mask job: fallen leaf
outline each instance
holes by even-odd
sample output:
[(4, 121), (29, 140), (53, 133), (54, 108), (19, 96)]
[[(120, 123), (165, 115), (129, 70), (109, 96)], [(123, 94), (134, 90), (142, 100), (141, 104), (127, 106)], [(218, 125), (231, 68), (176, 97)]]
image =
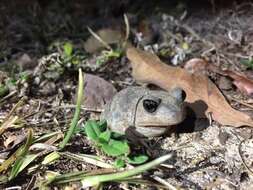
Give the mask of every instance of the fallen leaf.
[(7, 129), (12, 128), (13, 128), (13, 127), (15, 123), (16, 122), (17, 122), (19, 118), (17, 117), (19, 116), (9, 116), (9, 118), (8, 118), (1, 124), (0, 129), (0, 135), (4, 133)]
[(235, 72), (237, 71), (226, 70), (222, 70), (218, 67), (217, 66), (212, 64), (208, 64), (205, 60), (197, 58), (195, 58), (190, 60), (185, 64), (184, 68), (188, 71), (192, 73), (199, 74), (206, 74), (206, 71), (209, 70), (211, 71), (230, 78), (233, 79), (233, 84), (243, 93), (249, 96), (253, 96), (253, 80), (249, 78), (248, 78), (241, 73)]
[(102, 78), (91, 74), (84, 74), (84, 97), (83, 104), (86, 108), (97, 109), (102, 109), (104, 106), (106, 102), (110, 101), (112, 97), (116, 94), (117, 91), (113, 85)]
[[(28, 151), (29, 148), (32, 143), (33, 139), (33, 133), (32, 129), (29, 129), (28, 132), (27, 136), (26, 143), (20, 147), (6, 160), (0, 165), (0, 174), (3, 171), (7, 170), (14, 162), (16, 163), (26, 155), (27, 155)], [(14, 168), (16, 172), (17, 171), (14, 167), (15, 165), (15, 163), (13, 167), (12, 170)], [(20, 164), (19, 167), (21, 166)], [(12, 171), (11, 173), (13, 173)]]
[(224, 75), (225, 76), (227, 76), (233, 79), (233, 84), (243, 93), (249, 96), (253, 97), (253, 80), (250, 79), (246, 77), (240, 73), (234, 71), (226, 70), (225, 70), (220, 73)]
[(127, 56), (131, 62), (133, 71), (132, 70), (132, 74), (135, 79), (140, 82), (151, 83), (156, 85), (166, 90), (170, 90), (176, 87), (181, 87), (186, 93), (186, 101), (196, 114), (197, 117), (207, 117), (211, 111), (213, 119), (224, 125), (228, 125), (237, 127), (244, 126), (249, 126), (253, 127), (253, 121), (248, 115), (234, 109), (229, 105), (224, 97), (217, 87), (206, 76), (193, 74), (183, 69), (178, 67), (174, 67), (167, 65), (160, 60), (157, 56), (144, 51), (133, 48), (127, 48)]
[[(124, 39), (120, 31), (111, 29), (102, 29), (96, 32), (96, 33), (102, 40), (108, 44), (116, 44), (123, 40)], [(105, 47), (104, 46), (101, 42), (99, 42), (94, 36), (90, 36), (87, 40), (84, 45), (85, 50), (90, 53), (93, 53)]]
[(12, 135), (8, 136), (8, 138), (4, 141), (4, 145), (6, 149), (12, 148), (19, 144), (25, 140), (25, 136), (23, 135), (17, 135), (19, 136), (13, 135)]
[(200, 74), (205, 75), (207, 70), (207, 67), (208, 63), (202, 59), (196, 58), (192, 58), (194, 59), (191, 59), (185, 63), (184, 68), (185, 69), (190, 73)]

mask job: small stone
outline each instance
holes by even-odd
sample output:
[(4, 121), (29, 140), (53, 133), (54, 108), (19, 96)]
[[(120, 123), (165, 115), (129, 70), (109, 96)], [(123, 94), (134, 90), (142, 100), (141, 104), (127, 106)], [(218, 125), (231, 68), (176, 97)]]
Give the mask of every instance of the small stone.
[(228, 140), (228, 139), (230, 135), (226, 132), (225, 131), (221, 131), (218, 136), (219, 140), (222, 145), (225, 145), (227, 140)]
[(227, 78), (222, 76), (222, 78), (221, 76), (218, 82), (218, 85), (220, 89), (225, 90), (230, 90), (232, 88), (232, 84), (231, 80), (230, 80)]

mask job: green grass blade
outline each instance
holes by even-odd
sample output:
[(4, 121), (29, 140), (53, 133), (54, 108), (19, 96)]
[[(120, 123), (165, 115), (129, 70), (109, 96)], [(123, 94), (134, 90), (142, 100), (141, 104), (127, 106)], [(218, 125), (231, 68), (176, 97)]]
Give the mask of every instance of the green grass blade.
[(82, 179), (84, 180), (81, 181), (83, 185), (83, 188), (91, 187), (92, 186), (96, 186), (103, 182), (105, 182), (123, 179), (129, 177), (137, 175), (154, 167), (164, 162), (172, 157), (172, 154), (167, 154), (147, 163), (130, 170), (109, 174), (99, 175), (89, 176)]
[(75, 130), (79, 117), (81, 111), (81, 107), (83, 96), (83, 82), (84, 84), (82, 71), (83, 70), (79, 69), (79, 77), (78, 90), (77, 103), (75, 113), (70, 126), (69, 130), (68, 130), (66, 135), (61, 143), (60, 142), (59, 148), (62, 149), (64, 148), (69, 141), (73, 134)]

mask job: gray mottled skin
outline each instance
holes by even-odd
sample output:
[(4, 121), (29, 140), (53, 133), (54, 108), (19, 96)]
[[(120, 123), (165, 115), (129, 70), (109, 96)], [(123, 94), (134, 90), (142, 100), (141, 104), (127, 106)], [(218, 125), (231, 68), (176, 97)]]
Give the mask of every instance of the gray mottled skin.
[[(178, 89), (170, 92), (162, 91), (150, 90), (146, 88), (142, 87), (129, 87), (119, 92), (113, 97), (112, 101), (105, 106), (105, 110), (101, 115), (101, 119), (105, 119), (107, 123), (111, 130), (119, 133), (124, 135), (129, 126), (134, 127), (137, 132), (147, 137), (150, 137), (162, 135), (170, 126), (175, 125), (181, 122), (184, 118), (184, 110), (182, 96), (182, 91), (178, 90)], [(161, 101), (155, 112), (151, 113), (148, 112), (144, 109), (143, 102), (145, 99), (154, 100), (160, 99)]]

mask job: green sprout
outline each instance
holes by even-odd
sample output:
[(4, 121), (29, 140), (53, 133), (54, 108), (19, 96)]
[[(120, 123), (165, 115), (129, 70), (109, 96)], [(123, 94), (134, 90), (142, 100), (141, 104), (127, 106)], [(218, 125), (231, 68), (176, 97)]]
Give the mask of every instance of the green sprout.
[(253, 69), (253, 59), (251, 58), (247, 59), (244, 59), (240, 61), (240, 62), (248, 67), (248, 68)]
[(92, 141), (94, 145), (102, 150), (105, 154), (109, 156), (116, 157), (116, 161), (115, 161), (114, 165), (116, 168), (120, 168), (124, 166), (126, 160), (128, 163), (135, 164), (141, 164), (147, 161), (148, 159), (147, 155), (142, 155), (130, 156), (130, 147), (126, 139), (122, 138), (116, 138), (120, 135), (110, 131), (106, 126), (106, 122), (105, 121), (99, 122), (97, 122), (93, 120), (88, 120), (84, 126), (85, 132), (88, 138)]
[(83, 91), (84, 83), (82, 71), (83, 70), (79, 69), (79, 79), (78, 88), (77, 103), (75, 113), (70, 125), (70, 126), (62, 142), (60, 143), (59, 148), (62, 149), (64, 148), (69, 141), (73, 134), (74, 134), (75, 130), (79, 117), (81, 110), (82, 99), (83, 95)]
[(122, 51), (120, 50), (104, 50), (101, 55), (97, 57), (96, 63), (97, 65), (101, 65), (111, 60), (116, 59), (120, 57), (121, 57), (122, 53)]

